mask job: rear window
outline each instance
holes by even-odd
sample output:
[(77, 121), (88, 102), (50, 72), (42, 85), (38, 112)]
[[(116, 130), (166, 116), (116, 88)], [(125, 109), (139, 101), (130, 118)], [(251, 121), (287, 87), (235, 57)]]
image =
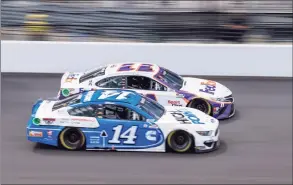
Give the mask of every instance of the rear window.
[(81, 76), (79, 82), (81, 83), (85, 81), (93, 78), (98, 76), (102, 76), (106, 74), (105, 73), (106, 67), (101, 67), (87, 72), (83, 75)]
[(67, 106), (70, 105), (80, 103), (81, 99), (81, 96), (83, 95), (79, 94), (75, 94), (77, 95), (73, 95), (66, 98), (62, 100), (56, 102), (54, 105), (52, 109), (53, 111)]

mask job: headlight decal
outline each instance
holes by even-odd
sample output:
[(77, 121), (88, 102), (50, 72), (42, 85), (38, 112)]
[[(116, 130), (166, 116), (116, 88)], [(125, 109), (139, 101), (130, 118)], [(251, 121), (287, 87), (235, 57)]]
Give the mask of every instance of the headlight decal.
[(202, 136), (210, 136), (212, 133), (212, 131), (197, 131), (198, 134)]

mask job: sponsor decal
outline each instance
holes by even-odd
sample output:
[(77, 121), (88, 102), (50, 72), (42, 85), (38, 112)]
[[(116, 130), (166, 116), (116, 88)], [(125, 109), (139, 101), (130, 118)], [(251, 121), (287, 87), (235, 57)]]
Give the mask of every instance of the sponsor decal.
[(33, 118), (32, 122), (33, 122), (34, 125), (39, 125), (40, 123), (40, 119), (38, 118)]
[(99, 144), (100, 142), (100, 137), (98, 136), (91, 136), (90, 139), (90, 143), (93, 144)]
[(44, 123), (49, 125), (54, 124), (52, 123), (56, 120), (53, 118), (43, 118), (43, 121), (46, 122)]
[(76, 121), (85, 122), (93, 122), (93, 120), (84, 118), (72, 118), (72, 121)]
[(53, 134), (53, 131), (47, 131), (47, 134), (50, 138)]
[(145, 135), (146, 139), (148, 139), (150, 141), (156, 141), (156, 137), (157, 133), (155, 130), (149, 130), (151, 131), (147, 131)]
[(179, 98), (184, 98), (184, 94), (178, 94), (177, 92), (176, 97)]
[(52, 140), (53, 131), (49, 130), (48, 132), (47, 130), (47, 138), (48, 140)]
[(152, 125), (150, 125), (149, 128), (159, 128), (158, 125), (154, 124)]
[(153, 124), (156, 120), (154, 119), (147, 119), (146, 122), (149, 123)]
[(73, 80), (77, 80), (77, 76), (78, 78), (79, 74), (70, 73), (66, 79), (66, 83), (67, 82), (71, 83)]
[(213, 110), (214, 113), (217, 114), (219, 113), (220, 108), (218, 107), (214, 107)]
[(178, 101), (168, 100), (168, 104), (171, 104), (173, 106), (182, 106), (180, 102), (181, 101)]
[(43, 132), (39, 131), (30, 131), (29, 134), (30, 137), (43, 137)]
[(176, 111), (170, 111), (171, 115), (179, 122), (183, 124), (205, 124), (199, 121), (201, 120), (195, 115), (192, 112), (188, 111), (184, 111), (178, 110)]
[(225, 105), (223, 102), (221, 102), (220, 106), (222, 109)]
[(65, 118), (60, 118), (62, 119), (58, 119), (58, 122), (61, 124), (65, 124), (69, 122), (70, 122), (70, 120)]
[(201, 82), (201, 85), (205, 86), (204, 87), (204, 89), (201, 89), (198, 91), (214, 95), (214, 93), (216, 89), (216, 82), (209, 80), (205, 82)]
[(63, 97), (64, 95), (65, 97), (70, 95), (70, 90), (68, 89), (62, 89), (61, 94), (62, 92)]

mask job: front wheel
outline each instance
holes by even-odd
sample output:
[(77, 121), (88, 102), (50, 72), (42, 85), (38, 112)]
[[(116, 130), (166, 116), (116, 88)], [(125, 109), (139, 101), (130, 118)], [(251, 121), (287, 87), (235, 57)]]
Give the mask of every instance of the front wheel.
[(85, 145), (85, 137), (83, 133), (77, 128), (65, 128), (61, 133), (59, 137), (60, 143), (63, 148), (70, 150), (78, 150), (82, 149)]
[(212, 113), (211, 106), (206, 100), (200, 99), (196, 99), (192, 101), (188, 106), (189, 107), (199, 110), (209, 115), (213, 114)]
[(173, 151), (178, 153), (182, 153), (190, 151), (192, 147), (193, 141), (192, 136), (188, 133), (184, 131), (180, 130), (176, 131), (174, 131), (170, 133), (167, 139), (167, 143), (169, 148)]

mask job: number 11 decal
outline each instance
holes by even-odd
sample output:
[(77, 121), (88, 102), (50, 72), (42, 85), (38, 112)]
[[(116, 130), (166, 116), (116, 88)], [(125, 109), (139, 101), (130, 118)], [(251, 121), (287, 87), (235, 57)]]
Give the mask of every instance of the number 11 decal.
[(128, 139), (122, 143), (124, 144), (135, 144), (135, 139), (137, 138), (136, 134), (137, 128), (137, 126), (133, 126), (131, 127), (121, 134), (121, 133), (123, 126), (121, 125), (119, 125), (113, 128), (114, 134), (112, 139), (108, 141), (108, 143), (113, 144), (119, 144), (121, 143), (120, 139)]
[(150, 72), (154, 72), (152, 68), (154, 66), (151, 64), (141, 64), (137, 67), (135, 69), (134, 65), (136, 64), (132, 63), (127, 63), (129, 64), (124, 64), (120, 66), (120, 68), (116, 71), (132, 71), (137, 70), (135, 71)]

